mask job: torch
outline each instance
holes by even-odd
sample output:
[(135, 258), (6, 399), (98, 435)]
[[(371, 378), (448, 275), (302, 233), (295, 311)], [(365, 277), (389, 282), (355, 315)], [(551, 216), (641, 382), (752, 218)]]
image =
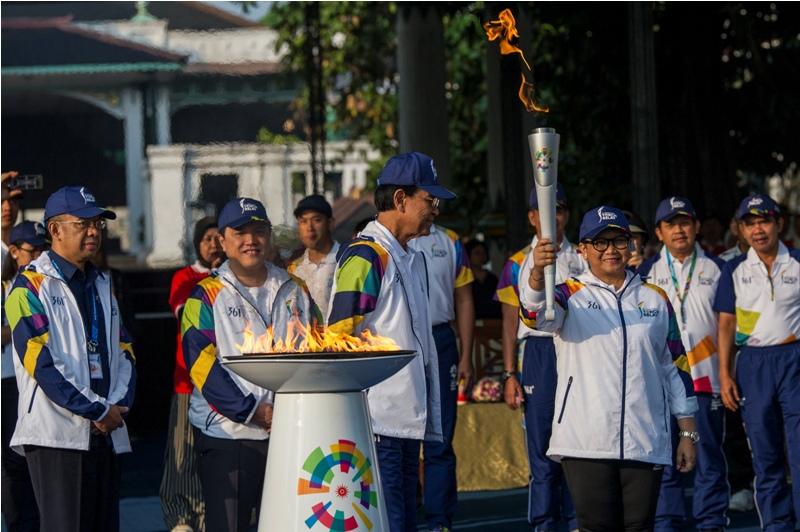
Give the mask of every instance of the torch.
[[(533, 165), (533, 172), (537, 196), (540, 224), (540, 231), (539, 238), (547, 238), (556, 245), (556, 200), (559, 136), (553, 128), (535, 128), (528, 138)], [(552, 321), (555, 317), (554, 306), (555, 276), (556, 270), (555, 265), (547, 265), (544, 271), (546, 304), (545, 319)]]

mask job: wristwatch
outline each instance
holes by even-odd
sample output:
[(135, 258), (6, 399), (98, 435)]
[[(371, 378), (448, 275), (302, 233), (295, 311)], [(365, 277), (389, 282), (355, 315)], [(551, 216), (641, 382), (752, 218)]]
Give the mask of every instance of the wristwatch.
[(516, 378), (517, 372), (513, 371), (504, 370), (502, 374), (502, 382), (506, 382), (509, 378), (514, 377)]
[(684, 437), (688, 438), (695, 444), (699, 442), (700, 438), (699, 432), (693, 431), (682, 430), (678, 432), (679, 438)]

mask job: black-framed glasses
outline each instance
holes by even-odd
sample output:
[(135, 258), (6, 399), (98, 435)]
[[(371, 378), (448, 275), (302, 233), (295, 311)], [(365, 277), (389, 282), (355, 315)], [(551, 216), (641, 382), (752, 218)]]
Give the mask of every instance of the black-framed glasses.
[(598, 238), (591, 240), (584, 240), (583, 243), (590, 244), (597, 252), (603, 252), (608, 249), (609, 245), (613, 245), (614, 248), (618, 250), (624, 250), (628, 248), (631, 239), (627, 236), (618, 236), (612, 239), (602, 238)]
[(107, 226), (105, 219), (92, 220), (88, 220), (84, 219), (83, 220), (73, 221), (56, 221), (56, 223), (68, 224), (72, 224), (80, 231), (86, 231), (90, 226), (98, 230), (104, 230)]

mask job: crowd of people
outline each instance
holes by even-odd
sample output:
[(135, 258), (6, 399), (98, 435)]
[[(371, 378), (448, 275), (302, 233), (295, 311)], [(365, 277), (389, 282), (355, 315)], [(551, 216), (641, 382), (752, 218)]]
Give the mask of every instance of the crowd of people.
[[(415, 151), (391, 157), (379, 175), (375, 195), (376, 216), (357, 227), (350, 242), (335, 242), (333, 209), (322, 195), (303, 197), (294, 210), (302, 250), (283, 265), (270, 242), (274, 232), (265, 206), (255, 198), (233, 198), (216, 216), (197, 221), (192, 238), (197, 261), (173, 274), (168, 303), (178, 322), (173, 392), (160, 493), (165, 522), (171, 531), (244, 531), (257, 523), (272, 424), (274, 394), (239, 377), (222, 365), (220, 353), (236, 352), (246, 329), (257, 336), (272, 328), (276, 339), (297, 322), (358, 336), (367, 329), (419, 354), (407, 367), (366, 391), (388, 523), (391, 531), (417, 530), (418, 495), (430, 530), (451, 530), (458, 502), (454, 438), (458, 390), (472, 381), (475, 320), (502, 319), (504, 400), (511, 409), (522, 409), (530, 473), (528, 520), (534, 530), (681, 530), (691, 519), (698, 530), (724, 530), (731, 496), (725, 452), (726, 412), (740, 411), (752, 453), (756, 504), (764, 531), (794, 530), (800, 509), (800, 252), (781, 240), (789, 223), (786, 213), (767, 195), (755, 194), (743, 199), (729, 227), (737, 242), (727, 250), (722, 243), (720, 220), (705, 229), (689, 198), (672, 196), (658, 204), (652, 241), (645, 221), (633, 213), (602, 204), (584, 213), (576, 244), (565, 237), (569, 214), (566, 191), (559, 185), (556, 197), (556, 239), (534, 237), (529, 245), (509, 257), (499, 278), (489, 270), (489, 246), (435, 224), (441, 203), (456, 197), (439, 183), (433, 159)], [(13, 174), (3, 174), (3, 260), (2, 513), (9, 530), (118, 530), (120, 468), (117, 455), (131, 450), (125, 423), (136, 389), (135, 358), (108, 270), (97, 260), (105, 224), (116, 214), (99, 206), (87, 187), (63, 187), (48, 197), (43, 223), (17, 222), (22, 191), (13, 185)], [(546, 312), (545, 267), (554, 266), (557, 283), (552, 317)], [(541, 232), (536, 190), (531, 191), (528, 221), (535, 235)], [(688, 477), (693, 485), (691, 515), (684, 514), (684, 488)], [(793, 238), (800, 238), (796, 216)]]

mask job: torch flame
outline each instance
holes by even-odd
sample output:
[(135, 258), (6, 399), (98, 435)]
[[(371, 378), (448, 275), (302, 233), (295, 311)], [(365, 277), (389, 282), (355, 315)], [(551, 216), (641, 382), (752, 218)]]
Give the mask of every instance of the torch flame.
[(263, 353), (318, 352), (354, 352), (377, 351), (395, 351), (400, 349), (391, 338), (374, 335), (368, 330), (364, 330), (359, 336), (335, 332), (329, 329), (321, 329), (313, 325), (305, 325), (296, 320), (291, 320), (288, 325), (285, 338), (276, 337), (271, 326), (263, 335), (255, 336), (248, 324), (243, 331), (243, 344), (235, 344), (242, 354)]
[[(505, 9), (498, 14), (498, 19), (486, 22), (483, 26), (490, 42), (500, 40), (499, 45), (501, 55), (519, 54), (528, 72), (532, 76), (532, 68), (526, 59), (523, 51), (511, 41), (519, 37), (515, 19), (510, 9)], [(529, 112), (549, 112), (549, 107), (539, 104), (534, 97), (534, 84), (527, 80), (524, 70), (521, 74), (522, 79), (518, 95), (525, 108)]]

